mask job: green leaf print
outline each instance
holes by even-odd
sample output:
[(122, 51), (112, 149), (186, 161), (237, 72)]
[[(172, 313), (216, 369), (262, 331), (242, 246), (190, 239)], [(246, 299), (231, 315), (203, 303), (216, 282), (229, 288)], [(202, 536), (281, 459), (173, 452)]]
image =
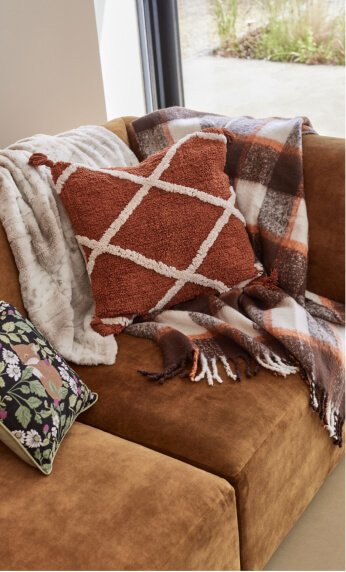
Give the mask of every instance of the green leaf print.
[(46, 397), (46, 391), (40, 381), (35, 379), (35, 380), (30, 381), (30, 388), (33, 393), (40, 397)]
[(42, 404), (42, 401), (37, 398), (38, 397), (31, 396), (27, 401), (27, 402), (31, 408), (35, 408), (34, 409), (38, 407)]
[(17, 327), (24, 331), (25, 332), (29, 333), (33, 330), (32, 329), (29, 325), (22, 321), (18, 321), (20, 322), (17, 322)]
[(50, 410), (43, 410), (45, 409), (41, 410), (37, 413), (43, 418), (47, 418), (50, 417), (52, 413), (51, 412)]
[(65, 399), (68, 393), (68, 389), (66, 387), (62, 386), (59, 390), (59, 395), (61, 400)]
[(20, 405), (17, 410), (16, 409), (15, 415), (18, 421), (24, 429), (26, 429), (31, 420), (32, 416), (32, 415), (29, 408), (23, 405)]
[(41, 466), (42, 470), (46, 472), (47, 473), (49, 473), (51, 471), (51, 467), (52, 468), (50, 463), (43, 463)]
[(22, 375), (21, 381), (25, 381), (29, 380), (32, 375), (33, 370), (34, 369), (30, 367), (26, 367)]
[(12, 333), (7, 334), (12, 342), (16, 342), (20, 343), (22, 341), (20, 337), (16, 334)]
[(30, 393), (30, 389), (28, 385), (24, 384), (17, 388), (17, 390), (22, 392), (24, 394), (28, 394)]

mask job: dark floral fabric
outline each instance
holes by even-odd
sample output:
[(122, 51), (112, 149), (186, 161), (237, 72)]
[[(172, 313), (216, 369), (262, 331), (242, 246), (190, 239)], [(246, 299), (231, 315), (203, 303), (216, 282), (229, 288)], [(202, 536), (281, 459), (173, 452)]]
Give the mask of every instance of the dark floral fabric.
[(0, 301), (0, 439), (11, 446), (15, 450), (25, 454), (29, 463), (37, 466), (44, 474), (51, 473), (53, 460), (61, 442), (78, 415), (96, 402), (98, 396), (89, 389), (29, 320), (25, 319), (15, 308), (6, 302)]

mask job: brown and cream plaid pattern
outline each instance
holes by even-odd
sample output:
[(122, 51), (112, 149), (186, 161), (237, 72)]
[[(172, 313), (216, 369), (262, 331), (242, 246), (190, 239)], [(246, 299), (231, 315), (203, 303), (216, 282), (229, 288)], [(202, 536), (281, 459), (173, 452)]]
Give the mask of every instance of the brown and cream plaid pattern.
[(254, 375), (259, 367), (263, 367), (278, 375), (286, 375), (299, 371), (309, 384), (311, 406), (317, 411), (334, 441), (341, 446), (344, 415), (344, 363), (343, 340), (344, 309), (342, 305), (306, 292), (308, 240), (308, 224), (303, 184), (302, 135), (313, 131), (309, 121), (303, 118), (284, 119), (280, 118), (254, 119), (248, 117), (230, 118), (197, 112), (178, 107), (157, 111), (135, 121), (128, 127), (132, 147), (141, 160), (190, 133), (209, 127), (224, 127), (235, 135), (228, 149), (227, 170), (237, 196), (237, 206), (245, 218), (247, 230), (256, 256), (264, 264), (265, 274), (242, 288), (235, 288), (218, 296), (201, 296), (162, 312), (154, 313), (152, 321), (140, 321), (127, 327), (126, 331), (131, 334), (157, 340), (163, 351), (165, 365), (163, 373), (141, 372), (152, 379), (162, 382), (189, 369), (189, 376), (192, 381), (206, 380), (211, 385), (222, 382), (218, 369), (221, 363), (228, 376), (235, 381), (240, 377), (239, 358), (246, 362), (246, 375)]

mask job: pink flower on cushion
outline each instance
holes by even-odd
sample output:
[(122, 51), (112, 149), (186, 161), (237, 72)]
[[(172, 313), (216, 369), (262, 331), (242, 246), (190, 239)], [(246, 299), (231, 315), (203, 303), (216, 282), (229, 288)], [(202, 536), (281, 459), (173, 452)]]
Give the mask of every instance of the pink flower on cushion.
[(7, 415), (7, 411), (3, 410), (0, 410), (0, 420), (2, 420), (6, 419)]
[(49, 431), (49, 425), (47, 424), (45, 424), (43, 428), (43, 432), (46, 433)]

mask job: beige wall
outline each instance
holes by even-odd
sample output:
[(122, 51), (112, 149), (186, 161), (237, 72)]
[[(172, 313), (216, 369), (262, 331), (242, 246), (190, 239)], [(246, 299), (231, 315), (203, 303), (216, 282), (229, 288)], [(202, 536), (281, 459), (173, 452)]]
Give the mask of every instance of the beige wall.
[(0, 148), (22, 138), (38, 132), (51, 134), (63, 131), (82, 124), (103, 123), (106, 119), (106, 114), (93, 0), (0, 0)]

